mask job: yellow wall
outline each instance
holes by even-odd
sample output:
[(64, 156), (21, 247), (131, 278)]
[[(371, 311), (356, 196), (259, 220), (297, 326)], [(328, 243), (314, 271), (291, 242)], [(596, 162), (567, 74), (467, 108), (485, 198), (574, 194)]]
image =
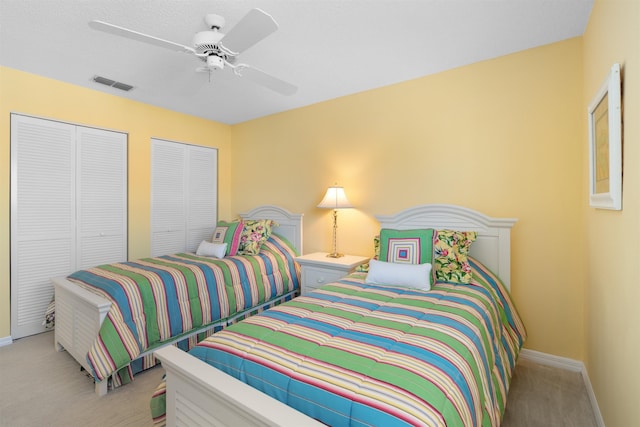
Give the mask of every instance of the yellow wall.
[(584, 248), (586, 241), (581, 213), (585, 202), (583, 183), (584, 144), (582, 94), (582, 38), (574, 39), (463, 67), (443, 73), (306, 107), (237, 125), (232, 128), (232, 211), (242, 211), (260, 203), (280, 203), (293, 212), (304, 212), (305, 252), (331, 249), (331, 212), (316, 208), (328, 185), (339, 182), (356, 208), (339, 212), (338, 247), (342, 252), (371, 255), (373, 237), (378, 227), (373, 214), (391, 214), (413, 205), (427, 203), (453, 203), (467, 206), (493, 216), (519, 218), (512, 234), (512, 292), (530, 335), (525, 347), (575, 359), (583, 359)]
[(231, 184), (230, 179), (230, 126), (181, 114), (124, 99), (14, 70), (0, 66), (0, 171), (0, 292), (0, 338), (10, 336), (10, 246), (9, 233), (10, 227), (9, 206), (10, 182), (10, 113), (14, 112), (73, 123), (128, 132), (128, 210), (129, 238), (128, 253), (130, 260), (150, 255), (150, 138), (155, 137), (169, 140), (218, 148), (219, 176), (219, 214), (221, 218), (229, 216)]
[[(589, 208), (586, 197), (582, 199), (582, 212), (586, 219), (587, 249), (585, 268), (587, 273), (586, 296), (586, 365), (606, 426), (611, 427), (638, 425), (640, 418), (640, 373), (637, 368), (637, 360), (640, 352), (640, 290), (638, 279), (640, 275), (640, 240), (638, 236), (640, 229), (640, 106), (640, 3), (636, 0), (596, 0), (584, 37), (584, 88), (583, 111), (587, 111), (587, 106), (607, 74), (612, 64), (618, 62), (623, 66), (623, 149), (624, 153), (623, 210), (614, 212)], [(583, 181), (588, 179), (588, 164), (584, 162)], [(583, 145), (586, 157), (587, 139)]]

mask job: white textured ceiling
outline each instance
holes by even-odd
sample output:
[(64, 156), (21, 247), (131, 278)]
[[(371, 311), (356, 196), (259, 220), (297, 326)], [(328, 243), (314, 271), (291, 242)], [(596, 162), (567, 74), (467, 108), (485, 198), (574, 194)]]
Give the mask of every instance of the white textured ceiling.
[[(439, 72), (456, 67), (555, 42), (583, 34), (594, 0), (114, 0), (0, 0), (0, 64), (5, 66), (184, 113), (232, 124)], [(213, 82), (207, 82), (207, 75), (194, 72), (201, 63), (192, 56), (93, 30), (88, 25), (89, 20), (97, 19), (189, 46), (194, 33), (205, 29), (203, 17), (210, 12), (226, 17), (226, 32), (252, 8), (259, 8), (272, 15), (279, 25), (278, 30), (240, 55), (239, 60), (297, 85), (299, 89), (293, 96), (283, 96), (234, 75), (227, 70), (215, 74)], [(94, 74), (133, 85), (135, 89), (127, 93), (92, 82)]]

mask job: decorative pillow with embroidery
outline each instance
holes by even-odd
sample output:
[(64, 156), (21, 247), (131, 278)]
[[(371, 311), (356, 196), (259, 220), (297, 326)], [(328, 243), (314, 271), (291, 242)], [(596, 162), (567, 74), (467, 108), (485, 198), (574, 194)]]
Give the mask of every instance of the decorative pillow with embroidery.
[(477, 232), (465, 231), (441, 230), (437, 230), (434, 237), (434, 265), (436, 280), (440, 281), (466, 284), (470, 282), (471, 278), (471, 267), (468, 261), (468, 256), (471, 245), (477, 238)]
[[(434, 230), (430, 229), (397, 230), (393, 229), (382, 229), (380, 233), (380, 249), (379, 260), (381, 261), (399, 264), (433, 264), (433, 252)], [(430, 284), (433, 284), (435, 280), (435, 275), (431, 274)]]
[(212, 238), (211, 242), (219, 244), (226, 243), (227, 247), (226, 255), (233, 256), (237, 254), (240, 242), (240, 238), (243, 228), (243, 222), (241, 221), (230, 222), (222, 221), (218, 221), (217, 225)]
[(267, 220), (243, 220), (243, 228), (240, 239), (238, 254), (243, 255), (255, 255), (259, 253), (262, 246), (271, 235), (273, 227), (279, 226), (275, 220), (265, 219)]

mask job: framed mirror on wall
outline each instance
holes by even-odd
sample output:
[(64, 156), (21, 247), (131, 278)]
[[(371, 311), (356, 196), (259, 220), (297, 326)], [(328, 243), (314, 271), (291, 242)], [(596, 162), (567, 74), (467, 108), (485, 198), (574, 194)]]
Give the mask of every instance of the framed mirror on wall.
[(622, 210), (622, 134), (621, 95), (621, 73), (620, 64), (615, 63), (612, 67), (607, 77), (592, 100), (588, 108), (589, 141), (590, 179), (590, 206), (601, 209)]

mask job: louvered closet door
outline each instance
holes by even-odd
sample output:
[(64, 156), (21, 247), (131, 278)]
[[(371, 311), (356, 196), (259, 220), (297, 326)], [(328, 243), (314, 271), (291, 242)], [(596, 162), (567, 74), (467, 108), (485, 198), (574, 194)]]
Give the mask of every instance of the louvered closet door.
[(205, 147), (189, 146), (187, 160), (187, 193), (188, 197), (187, 204), (187, 251), (195, 252), (202, 240), (211, 240), (217, 221), (217, 150)]
[(154, 140), (152, 142), (152, 182), (151, 197), (152, 201), (151, 212), (151, 256), (157, 256), (185, 251), (185, 232), (186, 201), (184, 190), (186, 183), (185, 169), (186, 149), (184, 145), (161, 140)]
[(127, 176), (127, 134), (92, 128), (79, 127), (77, 131), (78, 153), (77, 215), (78, 221), (78, 269), (83, 269), (102, 264), (120, 262), (127, 259), (127, 200), (126, 196)]
[(65, 276), (79, 269), (107, 263), (125, 261), (127, 257), (126, 192), (126, 134), (90, 128), (13, 114), (11, 120), (11, 337), (18, 338), (44, 331), (44, 314), (53, 294), (52, 277)]
[(151, 255), (156, 256), (187, 251), (194, 252), (201, 241), (211, 239), (217, 220), (217, 149), (160, 140), (152, 139), (152, 164)]
[(75, 202), (75, 161), (75, 126), (12, 114), (11, 119), (11, 334), (14, 339), (44, 331), (42, 324), (47, 306), (53, 295), (53, 288), (49, 278), (67, 274), (73, 269), (76, 257)]

